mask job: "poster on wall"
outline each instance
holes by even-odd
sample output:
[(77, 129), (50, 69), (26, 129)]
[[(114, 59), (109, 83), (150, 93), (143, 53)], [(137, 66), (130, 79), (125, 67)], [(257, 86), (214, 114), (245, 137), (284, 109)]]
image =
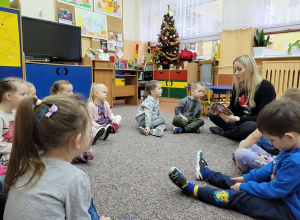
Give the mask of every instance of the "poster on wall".
[(77, 26), (81, 27), (81, 35), (83, 36), (96, 38), (105, 39), (107, 40), (107, 16), (105, 15), (80, 9), (75, 7), (75, 11), (76, 25)]
[(3, 11), (0, 11), (0, 19), (1, 23), (0, 34), (0, 66), (6, 66), (19, 67), (21, 66), (20, 51), (19, 25), (18, 20), (18, 15), (16, 14)]
[(57, 0), (57, 2), (59, 2), (71, 5), (77, 7), (84, 8), (82, 9), (92, 10), (93, 2), (93, 0)]
[(60, 8), (58, 10), (58, 21), (59, 23), (63, 23), (67, 24), (72, 25), (72, 12), (68, 10)]
[(116, 17), (121, 18), (122, 18), (122, 0), (95, 0), (94, 3), (94, 11), (97, 12), (102, 13), (107, 15)]

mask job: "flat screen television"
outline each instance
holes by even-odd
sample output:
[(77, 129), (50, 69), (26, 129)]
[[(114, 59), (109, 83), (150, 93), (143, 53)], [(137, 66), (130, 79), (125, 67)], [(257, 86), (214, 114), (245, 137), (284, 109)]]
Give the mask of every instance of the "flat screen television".
[(81, 43), (81, 29), (80, 27), (54, 22), (32, 18), (22, 16), (22, 21), (23, 49), (25, 56), (26, 60), (37, 60), (55, 62), (82, 62)]

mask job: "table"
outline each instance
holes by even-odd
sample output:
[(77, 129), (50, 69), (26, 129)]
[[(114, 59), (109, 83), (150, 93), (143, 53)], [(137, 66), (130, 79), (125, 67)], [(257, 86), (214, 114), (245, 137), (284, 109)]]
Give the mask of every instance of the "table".
[[(233, 87), (232, 85), (206, 85), (205, 88), (211, 89), (213, 92), (213, 94), (226, 94), (226, 102), (229, 102), (230, 101), (230, 97)], [(191, 86), (186, 86), (184, 87), (188, 89), (188, 93), (190, 96), (190, 90)], [(208, 97), (210, 97), (210, 89), (208, 92)]]

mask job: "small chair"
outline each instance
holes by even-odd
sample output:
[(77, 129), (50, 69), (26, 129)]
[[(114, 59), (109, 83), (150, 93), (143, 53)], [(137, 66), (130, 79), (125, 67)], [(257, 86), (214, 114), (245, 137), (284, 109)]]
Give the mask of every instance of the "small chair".
[(202, 114), (208, 115), (208, 106), (207, 102), (211, 103), (213, 94), (213, 91), (211, 89), (207, 88), (205, 88), (205, 91), (204, 96), (201, 100), (200, 98), (200, 102), (202, 106)]

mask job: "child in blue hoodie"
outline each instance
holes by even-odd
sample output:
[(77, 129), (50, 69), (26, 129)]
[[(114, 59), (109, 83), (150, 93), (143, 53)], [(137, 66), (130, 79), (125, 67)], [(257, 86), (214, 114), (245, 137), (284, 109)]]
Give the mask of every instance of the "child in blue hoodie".
[(196, 179), (201, 180), (207, 179), (210, 183), (222, 189), (218, 189), (209, 187), (200, 187), (190, 182), (182, 175), (178, 169), (174, 167), (170, 169), (169, 176), (173, 183), (186, 192), (197, 197), (204, 202), (220, 207), (235, 210), (250, 217), (266, 219), (300, 219), (300, 180), (299, 176), (300, 172), (300, 105), (294, 102), (274, 101), (265, 106), (258, 116), (257, 125), (259, 130), (271, 143), (275, 147), (281, 150), (281, 153), (271, 162), (259, 169), (254, 169), (240, 177), (232, 178), (221, 173), (209, 169), (203, 157), (203, 153), (199, 151), (197, 156), (196, 175)]

